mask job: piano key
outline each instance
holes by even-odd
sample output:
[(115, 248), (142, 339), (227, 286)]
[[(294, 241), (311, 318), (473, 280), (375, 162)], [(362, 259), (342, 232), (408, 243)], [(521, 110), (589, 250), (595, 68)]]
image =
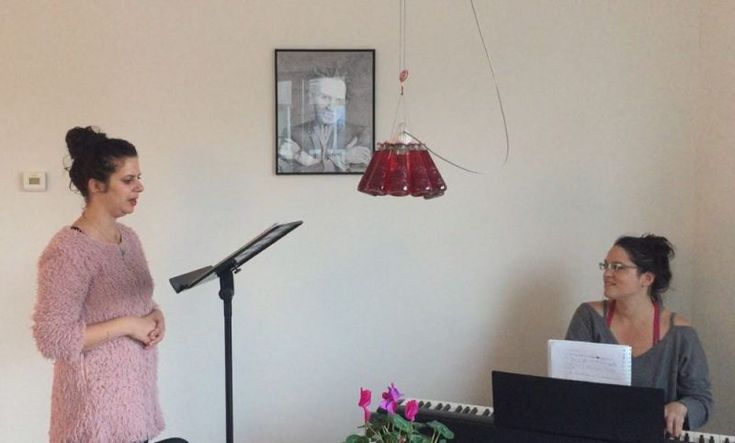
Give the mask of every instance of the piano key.
[(707, 433), (703, 433), (692, 431), (685, 431), (679, 438), (667, 437), (667, 440), (672, 441), (684, 441), (700, 443), (735, 443), (735, 439), (733, 436), (713, 434)]
[[(452, 417), (456, 415), (457, 417), (473, 421), (486, 421), (490, 422), (493, 411), (492, 407), (479, 405), (474, 405), (443, 401), (431, 400), (427, 399), (407, 398), (399, 403), (403, 408), (408, 400), (416, 400), (420, 405), (424, 405), (422, 409), (420, 406), (419, 413), (424, 416), (441, 421), (441, 418), (434, 417)], [(432, 407), (427, 407), (427, 405), (432, 405)]]

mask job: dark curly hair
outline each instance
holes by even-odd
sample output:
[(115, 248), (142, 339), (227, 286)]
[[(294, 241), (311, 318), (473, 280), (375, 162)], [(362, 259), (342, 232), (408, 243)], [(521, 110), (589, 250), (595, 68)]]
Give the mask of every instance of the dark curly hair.
[(137, 157), (136, 147), (123, 139), (110, 138), (96, 127), (89, 126), (87, 127), (74, 127), (68, 131), (65, 138), (72, 164), (66, 168), (70, 177), (70, 187), (74, 186), (87, 201), (89, 194), (88, 184), (90, 179), (94, 179), (106, 184), (110, 176), (117, 169), (120, 160), (131, 157)]
[(655, 277), (654, 281), (650, 288), (649, 296), (654, 303), (660, 304), (663, 294), (669, 287), (672, 277), (672, 273), (670, 267), (670, 260), (674, 258), (675, 254), (673, 245), (664, 237), (651, 234), (646, 234), (640, 237), (622, 236), (617, 239), (614, 245), (623, 248), (628, 254), (631, 260), (638, 268), (638, 274), (648, 272), (652, 273)]

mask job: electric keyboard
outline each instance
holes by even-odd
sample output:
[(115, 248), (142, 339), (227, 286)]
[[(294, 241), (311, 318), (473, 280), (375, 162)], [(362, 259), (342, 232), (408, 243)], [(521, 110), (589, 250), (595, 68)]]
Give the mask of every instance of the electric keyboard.
[[(419, 407), (416, 420), (423, 423), (433, 420), (437, 420), (448, 426), (455, 434), (454, 443), (507, 441), (507, 439), (494, 426), (493, 407), (445, 401), (415, 398), (408, 398), (400, 401), (398, 410), (402, 413), (406, 403), (410, 400), (416, 400)], [(662, 442), (672, 442), (677, 441), (695, 443), (735, 443), (735, 436), (713, 434), (690, 431), (686, 431), (677, 438), (671, 438), (662, 439)], [(554, 436), (552, 441), (541, 435), (536, 441), (573, 442), (590, 442), (598, 440), (592, 440), (568, 437)], [(525, 439), (531, 433), (525, 433), (521, 436), (522, 431), (512, 431), (511, 433), (517, 438)]]

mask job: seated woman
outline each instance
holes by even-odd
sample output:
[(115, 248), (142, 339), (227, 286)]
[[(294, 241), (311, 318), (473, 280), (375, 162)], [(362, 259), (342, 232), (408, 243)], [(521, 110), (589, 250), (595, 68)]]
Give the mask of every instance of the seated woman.
[(666, 402), (664, 414), (667, 432), (675, 436), (680, 435), (683, 429), (695, 429), (705, 424), (711, 414), (713, 405), (707, 363), (702, 346), (694, 329), (685, 318), (670, 311), (663, 306), (662, 295), (668, 288), (672, 275), (669, 262), (674, 255), (673, 246), (666, 238), (649, 234), (641, 237), (619, 237), (599, 267), (603, 271), (604, 293), (607, 300), (585, 303), (578, 307), (568, 327), (566, 339), (573, 340), (628, 345), (632, 347), (632, 386), (663, 388)]

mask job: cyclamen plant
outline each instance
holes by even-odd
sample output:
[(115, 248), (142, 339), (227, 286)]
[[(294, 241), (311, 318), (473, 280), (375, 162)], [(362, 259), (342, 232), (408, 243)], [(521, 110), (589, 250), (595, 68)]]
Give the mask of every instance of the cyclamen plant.
[(379, 413), (371, 414), (369, 407), (371, 403), (371, 391), (360, 387), (360, 397), (357, 405), (363, 409), (364, 424), (359, 427), (365, 429), (364, 435), (352, 434), (343, 443), (443, 443), (454, 438), (453, 432), (443, 424), (437, 421), (433, 421), (423, 424), (415, 421), (419, 408), (416, 400), (410, 400), (405, 404), (402, 418), (397, 412), (402, 395), (392, 382), (386, 392), (382, 392), (382, 399), (379, 404)]

